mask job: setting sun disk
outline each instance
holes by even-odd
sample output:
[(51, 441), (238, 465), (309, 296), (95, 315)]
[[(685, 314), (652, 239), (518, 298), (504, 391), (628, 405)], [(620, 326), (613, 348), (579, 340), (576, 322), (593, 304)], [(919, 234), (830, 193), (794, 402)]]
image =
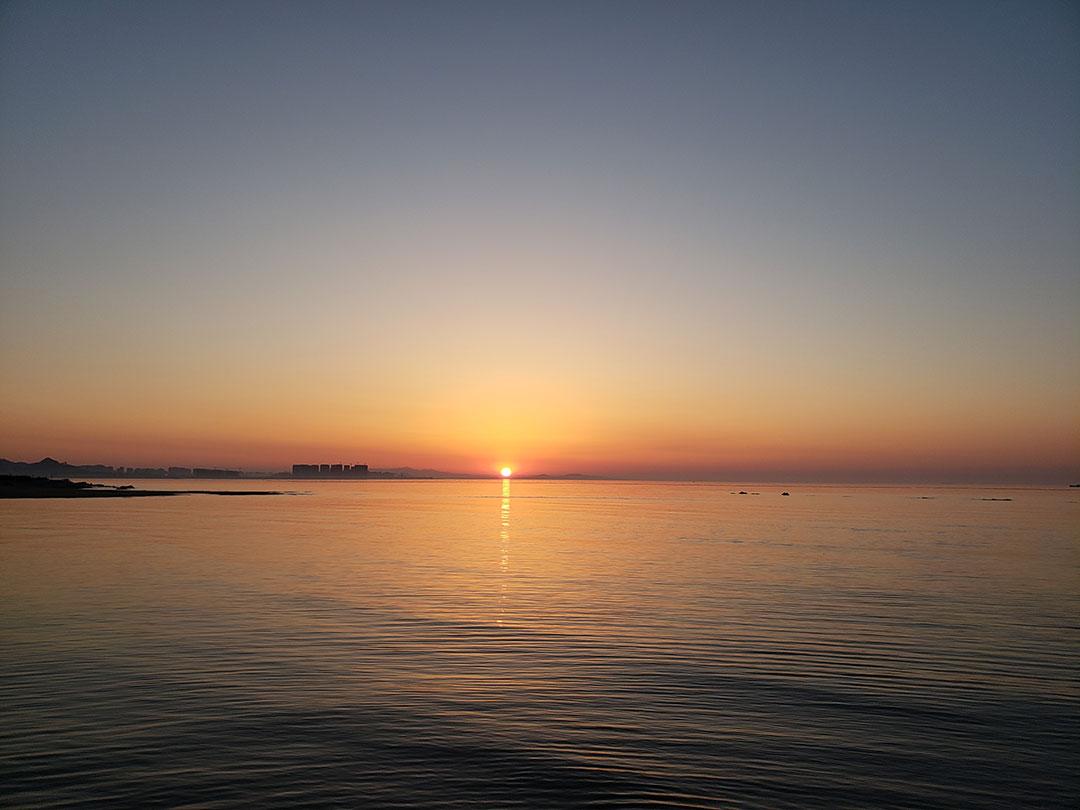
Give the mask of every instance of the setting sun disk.
[(500, 472), (501, 476), (504, 478), (509, 478), (512, 473), (511, 467), (503, 467)]

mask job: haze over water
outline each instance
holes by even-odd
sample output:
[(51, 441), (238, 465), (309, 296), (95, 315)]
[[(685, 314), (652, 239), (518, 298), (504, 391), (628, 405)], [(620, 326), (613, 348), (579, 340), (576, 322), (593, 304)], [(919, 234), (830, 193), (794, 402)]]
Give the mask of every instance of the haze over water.
[[(778, 487), (604, 482), (289, 482), (311, 493), (292, 497), (0, 502), (0, 804), (252, 805), (341, 803), (354, 806), (865, 806), (1074, 807), (1080, 788), (1075, 746), (1080, 725), (1080, 494), (1074, 490), (880, 487)], [(228, 489), (266, 484), (227, 482)]]

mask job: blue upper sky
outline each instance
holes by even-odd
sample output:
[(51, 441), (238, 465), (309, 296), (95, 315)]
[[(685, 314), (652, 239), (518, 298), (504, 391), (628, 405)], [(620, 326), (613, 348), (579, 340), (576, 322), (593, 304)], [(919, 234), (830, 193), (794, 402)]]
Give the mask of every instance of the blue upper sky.
[[(711, 408), (726, 396), (743, 413), (760, 400), (806, 396), (824, 414), (839, 405), (809, 387), (856, 388), (855, 421), (903, 398), (916, 402), (919, 424), (960, 424), (972, 407), (998, 408), (974, 444), (1033, 419), (1051, 427), (1070, 454), (1080, 447), (1073, 412), (1080, 387), (1080, 10), (1070, 2), (603, 3), (15, 2), (0, 7), (0, 319), (11, 418), (28, 426), (48, 395), (24, 392), (78, 386), (93, 407), (106, 408), (108, 388), (177, 396), (149, 356), (173, 365), (170, 379), (192, 384), (212, 357), (222, 380), (253, 366), (275, 391), (290, 384), (257, 346), (291, 357), (278, 332), (291, 329), (318, 352), (335, 336), (318, 322), (333, 321), (353, 340), (377, 341), (379, 335), (452, 334), (453, 363), (464, 380), (478, 377), (487, 330), (506, 335), (520, 368), (608, 406), (643, 388), (633, 368), (651, 369), (658, 385)], [(350, 360), (347, 371), (399, 394), (443, 362), (433, 348), (396, 346), (393, 371), (368, 358)], [(107, 345), (90, 369), (66, 365), (62, 348), (76, 335), (92, 335)], [(650, 400), (625, 435), (686, 414)], [(538, 342), (540, 334), (578, 334), (580, 343)], [(328, 381), (330, 368), (300, 374), (311, 385)], [(221, 394), (214, 407), (242, 411), (231, 394)], [(240, 455), (271, 459), (253, 439)], [(581, 367), (561, 366), (567, 351), (582, 353)], [(686, 418), (709, 434), (707, 419), (696, 411)], [(728, 394), (713, 378), (741, 381)], [(140, 348), (115, 349), (125, 337)]]

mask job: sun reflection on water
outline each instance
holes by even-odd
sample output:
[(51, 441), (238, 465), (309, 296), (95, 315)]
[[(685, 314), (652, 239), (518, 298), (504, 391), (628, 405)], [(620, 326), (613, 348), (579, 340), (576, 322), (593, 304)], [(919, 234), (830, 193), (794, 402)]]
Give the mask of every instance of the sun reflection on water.
[(510, 549), (509, 544), (510, 536), (510, 478), (502, 478), (502, 496), (500, 510), (500, 525), (499, 538), (500, 560), (499, 568), (500, 572), (500, 591), (497, 623), (501, 625), (507, 597), (509, 568), (510, 564)]

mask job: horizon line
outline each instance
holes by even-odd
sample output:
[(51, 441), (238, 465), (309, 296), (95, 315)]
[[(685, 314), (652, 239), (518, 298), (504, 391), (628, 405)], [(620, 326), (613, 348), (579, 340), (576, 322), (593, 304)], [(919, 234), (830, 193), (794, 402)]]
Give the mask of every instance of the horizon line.
[[(1058, 469), (1033, 471), (1033, 475), (986, 472), (981, 474), (970, 471), (943, 472), (936, 475), (913, 471), (866, 470), (861, 476), (857, 473), (812, 475), (800, 474), (783, 475), (780, 470), (773, 473), (758, 471), (741, 476), (736, 472), (695, 475), (691, 472), (649, 473), (636, 473), (537, 472), (514, 474), (511, 480), (560, 480), (624, 482), (688, 483), (781, 485), (786, 484), (820, 485), (899, 486), (1071, 486), (1080, 480), (1080, 474)], [(32, 467), (40, 466), (44, 462), (54, 462), (57, 466), (80, 468), (97, 467), (115, 471), (122, 477), (153, 478), (158, 476), (130, 474), (141, 472), (160, 471), (166, 473), (171, 469), (235, 472), (255, 481), (261, 477), (284, 477), (293, 475), (291, 469), (273, 469), (239, 466), (166, 464), (159, 466), (145, 466), (66, 462), (47, 455), (33, 461), (20, 461), (0, 456), (0, 463)], [(368, 464), (371, 473), (399, 473), (408, 472), (433, 474), (382, 480), (499, 480), (503, 477), (498, 473), (471, 473), (427, 467), (418, 468), (409, 465), (383, 466)], [(304, 480), (365, 480), (359, 477), (328, 478), (296, 476)], [(71, 473), (85, 475), (94, 473)]]

